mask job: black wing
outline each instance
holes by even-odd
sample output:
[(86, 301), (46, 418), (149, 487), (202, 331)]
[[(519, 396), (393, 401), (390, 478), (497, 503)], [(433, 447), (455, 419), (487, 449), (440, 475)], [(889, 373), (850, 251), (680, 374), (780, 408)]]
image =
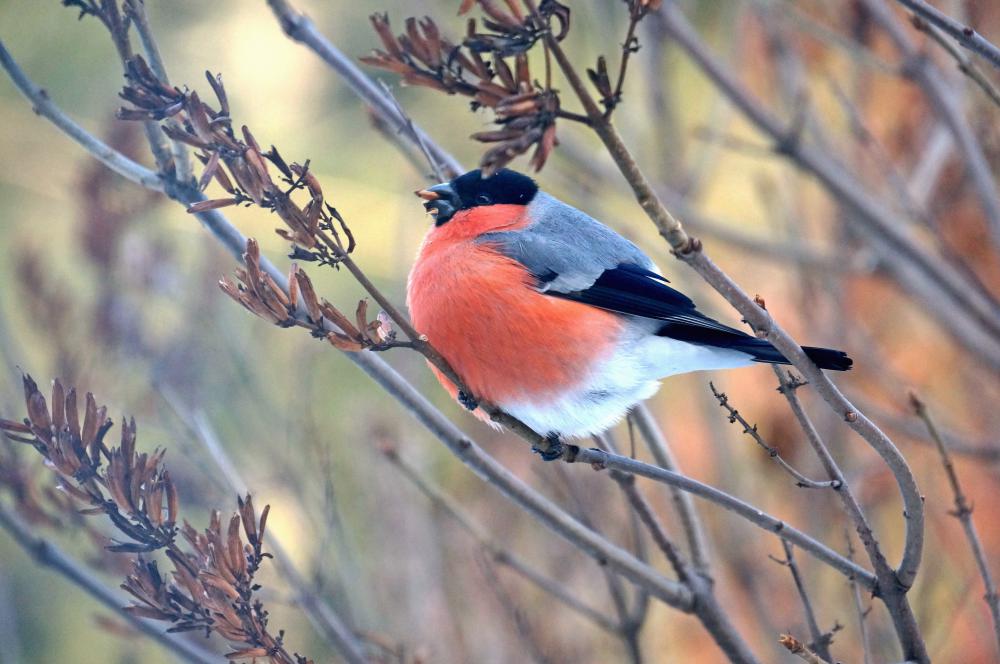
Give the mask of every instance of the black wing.
[(623, 314), (664, 321), (666, 327), (679, 326), (696, 328), (743, 337), (750, 337), (746, 333), (724, 325), (697, 311), (695, 303), (685, 295), (669, 286), (665, 278), (636, 264), (621, 264), (614, 268), (606, 270), (586, 289), (568, 292), (545, 291), (550, 295), (576, 301)]
[[(769, 363), (788, 364), (788, 360), (768, 342), (722, 324), (700, 313), (691, 299), (669, 286), (663, 277), (640, 266), (632, 264), (622, 264), (614, 268), (605, 270), (589, 288), (573, 292), (544, 291), (549, 295), (568, 299), (615, 312), (663, 321), (663, 325), (655, 331), (657, 335), (700, 345), (729, 349), (749, 354), (756, 361)], [(849, 370), (853, 362), (843, 351), (806, 346), (802, 349), (821, 369)]]

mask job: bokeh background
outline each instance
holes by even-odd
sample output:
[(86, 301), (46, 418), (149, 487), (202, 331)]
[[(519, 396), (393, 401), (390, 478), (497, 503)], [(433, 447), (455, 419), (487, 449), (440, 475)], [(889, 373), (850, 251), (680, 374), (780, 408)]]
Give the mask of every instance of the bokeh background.
[[(217, 436), (262, 503), (272, 504), (269, 527), (324, 596), (364, 631), (428, 662), (517, 662), (530, 660), (508, 605), (523, 612), (550, 662), (624, 662), (622, 646), (502, 569), (494, 574), (475, 541), (423, 498), (378, 452), (390, 443), (501, 541), (593, 604), (610, 612), (607, 587), (596, 565), (516, 510), (461, 465), (340, 354), (300, 333), (269, 326), (226, 299), (215, 284), (236, 265), (184, 209), (108, 173), (40, 117), (4, 78), (0, 86), (0, 416), (21, 418), (20, 370), (92, 391), (114, 416), (135, 415), (141, 447), (164, 447), (189, 521), (203, 527), (210, 509), (232, 510), (235, 496), (221, 481), (198, 437)], [(712, 257), (803, 342), (846, 348), (857, 367), (836, 381), (895, 436), (927, 498), (927, 561), (911, 597), (933, 655), (945, 662), (984, 662), (996, 657), (980, 580), (955, 518), (939, 460), (920, 424), (907, 410), (907, 389), (916, 389), (954, 439), (980, 452), (956, 457), (991, 563), (1000, 572), (997, 374), (944, 332), (925, 309), (882, 275), (863, 239), (846, 232), (837, 202), (768, 145), (675, 48), (646, 27), (616, 121), (647, 173), (679, 196)], [(311, 159), (312, 169), (359, 239), (356, 259), (395, 301), (403, 303), (406, 272), (429, 222), (411, 191), (427, 183), (426, 174), (380, 133), (349, 89), (311, 53), (286, 39), (262, 1), (146, 0), (173, 81), (206, 90), (204, 70), (223, 73), (235, 117), (289, 159)], [(896, 55), (874, 27), (863, 49), (851, 43), (855, 3), (729, 0), (684, 4), (686, 13), (728, 68), (782, 116), (791, 119), (798, 85), (833, 150), (878, 194), (892, 199), (893, 176), (912, 177), (937, 124), (919, 91), (895, 76)], [(847, 524), (833, 494), (797, 489), (719, 409), (707, 386), (711, 378), (774, 445), (809, 475), (821, 474), (766, 366), (718, 375), (672, 377), (650, 404), (687, 473), (757, 505), (845, 552)], [(148, 163), (139, 128), (113, 119), (123, 79), (103, 27), (52, 0), (0, 0), (0, 38), (32, 78), (83, 127)], [(38, 566), (0, 533), (0, 663), (171, 661), (153, 642), (133, 636), (64, 579)], [(767, 558), (782, 555), (779, 540), (710, 505), (698, 504), (712, 538), (718, 593), (765, 661), (785, 661), (775, 642), (780, 631), (806, 634), (789, 572)], [(738, 316), (666, 250), (595, 139), (581, 128), (566, 125), (558, 131), (562, 144), (538, 179), (545, 189), (614, 226), (650, 252), (673, 281), (710, 312), (735, 325)], [(618, 488), (602, 474), (538, 463), (516, 438), (487, 429), (449, 401), (415, 354), (395, 350), (387, 359), (515, 472), (570, 509), (585, 509), (601, 532), (626, 544), (631, 532)], [(935, 232), (916, 224), (912, 230), (930, 245), (943, 235), (995, 298), (1000, 294), (1000, 267), (959, 164), (947, 155), (931, 190), (916, 192)], [(808, 394), (804, 397), (872, 516), (891, 560), (899, 556), (903, 528), (894, 481), (864, 445)], [(454, 35), (465, 29), (455, 1), (302, 2), (297, 3), (343, 51), (359, 57), (377, 45), (366, 16), (385, 9), (398, 27), (405, 16), (431, 14)], [(465, 99), (395, 87), (400, 103), (434, 138), (471, 167), (483, 149), (466, 137), (490, 124), (487, 112), (469, 113)], [(716, 662), (722, 656), (693, 619), (654, 603), (640, 641), (648, 662)], [(840, 624), (832, 650), (845, 661), (860, 661), (857, 619), (845, 580), (798, 555), (824, 629)], [(570, 54), (588, 67), (601, 52), (615, 62), (627, 20), (620, 2), (574, 2)], [(291, 647), (325, 662), (334, 659), (275, 575), (264, 570), (264, 597)], [(1000, 111), (934, 51), (995, 169), (1000, 161)], [(266, 212), (230, 208), (229, 218), (282, 267), (287, 249)], [(345, 274), (312, 268), (319, 292), (349, 308), (363, 293)], [(975, 17), (983, 34), (1000, 41), (1000, 14), (990, 0), (940, 3)], [(884, 611), (877, 605), (868, 618), (877, 662), (896, 654)], [(92, 544), (69, 528), (39, 529), (83, 560), (96, 556)], [(861, 142), (837, 91), (854, 98), (872, 141)], [(663, 487), (648, 486), (648, 494), (670, 528), (677, 526)], [(39, 466), (32, 449), (4, 447), (24, 464)], [(775, 60), (775, 33), (792, 55)], [(368, 70), (395, 86), (394, 76)], [(40, 485), (52, 479), (38, 467)]]

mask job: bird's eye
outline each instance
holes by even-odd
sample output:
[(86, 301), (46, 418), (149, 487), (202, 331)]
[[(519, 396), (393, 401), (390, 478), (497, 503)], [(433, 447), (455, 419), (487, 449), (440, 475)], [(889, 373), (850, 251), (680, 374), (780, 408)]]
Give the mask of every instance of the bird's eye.
[(493, 201), (491, 197), (487, 194), (481, 194), (476, 197), (475, 201), (477, 205), (490, 205)]

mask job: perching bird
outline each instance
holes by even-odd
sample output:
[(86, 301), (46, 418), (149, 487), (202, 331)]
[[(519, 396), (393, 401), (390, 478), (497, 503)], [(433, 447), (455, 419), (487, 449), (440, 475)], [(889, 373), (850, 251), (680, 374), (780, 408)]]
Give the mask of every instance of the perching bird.
[[(769, 343), (722, 324), (700, 313), (691, 299), (669, 286), (649, 257), (624, 237), (577, 209), (543, 192), (530, 177), (505, 169), (485, 178), (476, 170), (417, 193), (436, 222), (427, 235), (409, 276), (407, 299), (414, 325), (449, 362), (475, 397), (488, 400), (549, 438), (585, 436), (603, 431), (621, 419), (631, 407), (654, 394), (662, 377), (693, 371), (742, 367), (756, 363), (789, 364), (785, 357)], [(805, 346), (804, 351), (821, 369), (848, 370), (853, 362), (843, 351)], [(450, 381), (435, 370), (441, 383), (468, 408), (476, 408), (469, 395), (461, 394)]]

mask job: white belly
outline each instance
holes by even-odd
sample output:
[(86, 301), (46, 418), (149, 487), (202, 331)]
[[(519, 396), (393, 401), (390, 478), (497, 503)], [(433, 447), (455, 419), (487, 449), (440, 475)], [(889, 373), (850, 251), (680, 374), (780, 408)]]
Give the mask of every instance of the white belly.
[(667, 376), (702, 370), (735, 368), (755, 364), (747, 354), (701, 346), (637, 331), (637, 338), (623, 340), (615, 354), (597, 365), (578, 387), (551, 400), (532, 400), (498, 405), (542, 435), (556, 433), (563, 437), (578, 438), (602, 432), (618, 423), (634, 405), (652, 396), (658, 389), (660, 379)]

